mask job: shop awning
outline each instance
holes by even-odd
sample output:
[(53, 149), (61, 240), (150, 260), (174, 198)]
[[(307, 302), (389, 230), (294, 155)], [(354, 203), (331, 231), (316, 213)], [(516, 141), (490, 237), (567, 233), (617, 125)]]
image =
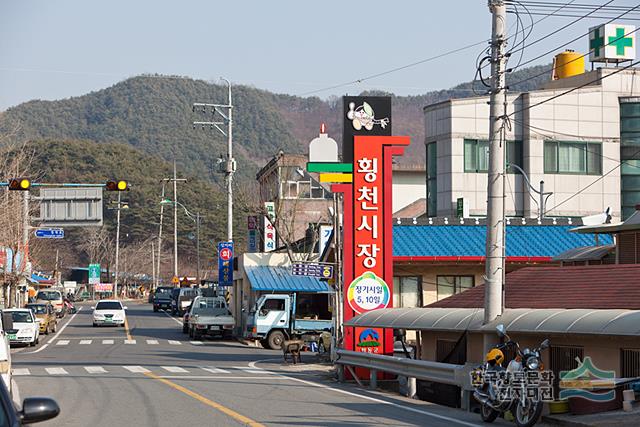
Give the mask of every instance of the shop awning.
[(488, 332), (493, 331), (498, 324), (504, 324), (507, 331), (520, 333), (610, 335), (619, 336), (638, 336), (640, 332), (640, 310), (606, 309), (508, 309), (493, 322), (483, 325), (484, 310), (475, 308), (397, 308), (375, 310), (359, 315), (345, 322), (345, 326), (372, 327), (432, 331), (457, 331)]
[(308, 292), (313, 293), (328, 292), (331, 290), (326, 282), (322, 281), (317, 278), (304, 276), (296, 276), (292, 274), (290, 268), (275, 266), (245, 266), (245, 271), (251, 285), (251, 289), (255, 291), (276, 292)]

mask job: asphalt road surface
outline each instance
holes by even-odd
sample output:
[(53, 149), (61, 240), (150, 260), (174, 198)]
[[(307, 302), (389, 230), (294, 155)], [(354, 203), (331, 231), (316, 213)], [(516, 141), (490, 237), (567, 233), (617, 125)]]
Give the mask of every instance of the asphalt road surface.
[[(56, 419), (37, 425), (50, 426), (106, 427), (125, 426), (232, 426), (243, 425), (262, 426), (354, 426), (377, 425), (402, 426), (464, 426), (481, 425), (478, 415), (417, 401), (411, 401), (393, 394), (372, 392), (354, 386), (335, 383), (315, 369), (313, 364), (283, 365), (281, 352), (254, 348), (232, 341), (211, 340), (193, 341), (181, 332), (181, 321), (163, 312), (153, 313), (150, 304), (127, 302), (128, 327), (92, 327), (90, 305), (80, 305), (82, 310), (59, 323), (58, 333), (42, 337), (39, 346), (12, 350), (14, 375), (22, 397), (35, 396), (49, 396), (57, 400), (62, 412)], [(305, 354), (302, 361), (312, 361), (313, 357)]]

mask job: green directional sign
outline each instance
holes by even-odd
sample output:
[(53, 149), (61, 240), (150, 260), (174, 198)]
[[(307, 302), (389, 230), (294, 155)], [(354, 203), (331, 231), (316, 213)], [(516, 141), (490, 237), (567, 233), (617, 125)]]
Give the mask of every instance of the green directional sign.
[(88, 274), (88, 283), (91, 284), (99, 284), (100, 282), (100, 264), (91, 264), (89, 265)]

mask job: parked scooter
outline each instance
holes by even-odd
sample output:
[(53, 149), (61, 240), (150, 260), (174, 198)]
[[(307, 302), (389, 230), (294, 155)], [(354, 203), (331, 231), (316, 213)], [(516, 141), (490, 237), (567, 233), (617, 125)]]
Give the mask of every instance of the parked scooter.
[[(528, 395), (526, 381), (513, 381), (518, 378), (523, 379), (529, 378), (527, 373), (531, 371), (542, 371), (541, 351), (549, 347), (549, 340), (545, 339), (538, 347), (532, 350), (526, 348), (522, 350), (517, 342), (511, 340), (507, 334), (504, 325), (498, 325), (496, 329), (500, 337), (506, 339), (505, 343), (497, 345), (486, 354), (485, 363), (474, 371), (475, 398), (481, 405), (481, 417), (484, 422), (492, 422), (501, 414), (511, 410), (517, 427), (530, 427), (536, 424), (542, 412), (543, 402), (540, 398), (540, 392), (533, 398)], [(504, 356), (503, 350), (511, 347), (516, 349), (516, 358), (510, 361), (506, 369), (502, 367)]]

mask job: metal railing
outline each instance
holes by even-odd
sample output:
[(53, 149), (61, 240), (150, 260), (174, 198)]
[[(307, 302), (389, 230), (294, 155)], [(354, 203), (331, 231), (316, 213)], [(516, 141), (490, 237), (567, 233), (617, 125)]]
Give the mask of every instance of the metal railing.
[(371, 371), (371, 386), (375, 388), (375, 380), (377, 371), (381, 371), (411, 378), (419, 379), (458, 386), (465, 390), (469, 390), (471, 386), (469, 373), (471, 368), (470, 366), (411, 359), (399, 357), (357, 352), (339, 349), (337, 352), (337, 356), (336, 364), (341, 365), (366, 368)]

